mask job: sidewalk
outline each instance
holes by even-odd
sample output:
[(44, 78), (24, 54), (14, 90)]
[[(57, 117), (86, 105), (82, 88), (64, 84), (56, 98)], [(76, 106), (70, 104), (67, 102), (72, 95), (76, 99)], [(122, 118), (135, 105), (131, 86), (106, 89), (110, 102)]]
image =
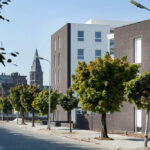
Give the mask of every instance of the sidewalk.
[[(100, 136), (100, 132), (91, 131), (87, 130), (78, 130), (74, 129), (71, 135), (69, 132), (69, 129), (65, 127), (54, 127), (52, 126), (50, 131), (48, 131), (47, 126), (48, 125), (45, 125), (35, 124), (35, 127), (33, 127), (32, 128), (31, 123), (27, 123), (27, 125), (17, 125), (16, 122), (10, 122), (5, 124), (9, 125), (12, 126), (12, 125), (15, 126), (29, 130), (31, 130), (37, 132), (41, 132), (44, 134), (48, 134), (65, 138), (67, 138), (75, 140), (82, 142), (86, 142), (89, 144), (94, 144), (99, 145), (110, 148), (118, 150), (144, 150), (144, 140), (140, 138), (135, 138), (121, 135), (113, 134), (109, 134), (109, 137), (115, 139), (113, 140), (99, 140), (95, 139), (95, 138)], [(149, 148), (146, 149), (150, 150), (150, 142), (149, 144)]]

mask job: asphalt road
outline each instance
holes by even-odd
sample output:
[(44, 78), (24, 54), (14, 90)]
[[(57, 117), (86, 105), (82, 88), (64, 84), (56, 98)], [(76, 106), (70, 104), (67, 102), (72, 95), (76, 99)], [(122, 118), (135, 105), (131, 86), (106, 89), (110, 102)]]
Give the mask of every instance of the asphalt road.
[(100, 147), (100, 145), (93, 145), (86, 143), (81, 142), (67, 139), (58, 137), (51, 135), (46, 135), (39, 132), (36, 132), (23, 129), (13, 126), (9, 126), (5, 124), (0, 123), (0, 150), (111, 150), (109, 149)]

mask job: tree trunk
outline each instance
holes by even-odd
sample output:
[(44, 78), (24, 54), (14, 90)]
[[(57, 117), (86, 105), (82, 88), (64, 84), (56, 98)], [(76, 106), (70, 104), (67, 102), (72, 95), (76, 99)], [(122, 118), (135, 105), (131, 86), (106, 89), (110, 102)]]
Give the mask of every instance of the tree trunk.
[(7, 114), (7, 123), (8, 121), (8, 112)]
[(24, 122), (24, 112), (21, 112), (22, 116), (22, 124), (26, 124)]
[(69, 119), (70, 129), (70, 133), (72, 133), (71, 122), (71, 111), (69, 111)]
[(106, 119), (106, 113), (102, 113), (101, 118), (102, 127), (101, 132), (101, 138), (109, 138), (107, 134), (107, 130)]
[(49, 113), (48, 111), (47, 118), (47, 124), (49, 121)]
[(149, 115), (149, 110), (147, 110), (146, 119), (145, 133), (145, 138), (144, 143), (145, 147), (147, 147), (148, 139), (148, 129)]
[(19, 112), (17, 112), (17, 124), (18, 126), (18, 122)]
[(34, 109), (32, 112), (32, 127), (35, 127), (34, 120), (35, 114), (34, 113)]
[(4, 114), (2, 109), (2, 121), (4, 121)]

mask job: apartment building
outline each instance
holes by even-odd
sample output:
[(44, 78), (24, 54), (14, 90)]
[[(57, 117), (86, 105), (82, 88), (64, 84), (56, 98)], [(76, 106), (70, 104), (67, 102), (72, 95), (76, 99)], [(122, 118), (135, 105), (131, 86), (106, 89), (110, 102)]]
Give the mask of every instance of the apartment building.
[[(109, 42), (107, 35), (111, 33), (114, 29), (116, 27), (118, 27), (124, 25), (129, 24), (129, 22), (114, 21), (94, 20), (90, 20), (85, 24), (69, 23), (65, 25), (51, 36), (51, 85), (53, 89), (57, 89), (60, 92), (65, 93), (68, 87), (69, 88), (70, 87), (72, 83), (71, 79), (71, 75), (75, 73), (75, 68), (76, 68), (79, 61), (84, 61), (87, 63), (90, 61), (95, 59), (96, 57), (103, 58), (106, 52), (110, 50), (108, 42)], [(67, 121), (68, 119), (68, 115), (59, 105), (58, 108), (56, 112), (55, 111), (55, 116), (54, 120), (59, 121)], [(72, 111), (72, 117), (73, 121), (76, 121), (76, 111)]]
[[(135, 23), (121, 27), (115, 29), (114, 32), (114, 42), (115, 56), (116, 58), (120, 58), (123, 56), (127, 56), (129, 62), (132, 63), (136, 63), (141, 65), (140, 72), (140, 73), (150, 70), (150, 20), (147, 20), (143, 21)], [(133, 131), (144, 131), (145, 127), (145, 116), (146, 112), (143, 110), (137, 110), (134, 106), (130, 104), (126, 104), (130, 112), (126, 112), (126, 113), (130, 119), (131, 120), (130, 125)]]

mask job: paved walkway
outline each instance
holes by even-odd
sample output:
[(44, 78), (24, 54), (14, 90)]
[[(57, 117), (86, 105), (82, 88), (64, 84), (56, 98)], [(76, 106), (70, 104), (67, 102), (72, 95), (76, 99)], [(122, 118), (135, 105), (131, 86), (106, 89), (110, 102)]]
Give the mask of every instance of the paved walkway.
[(35, 131), (32, 130), (28, 128), (29, 129), (26, 129), (22, 127), (19, 128), (18, 126), (5, 124), (0, 123), (0, 150), (109, 150), (111, 149), (107, 148), (101, 146), (83, 143), (69, 139), (64, 138), (52, 135), (51, 135), (49, 131), (48, 134), (44, 134), (43, 132)]
[[(7, 125), (13, 126), (11, 125), (16, 126), (22, 128), (23, 128), (30, 131), (31, 130), (37, 132), (39, 132), (45, 134), (49, 134), (54, 135), (60, 137), (71, 139), (82, 142), (94, 145), (97, 145), (106, 147), (119, 150), (143, 150), (144, 148), (144, 140), (140, 138), (133, 138), (131, 137), (114, 134), (109, 134), (109, 137), (115, 139), (113, 140), (98, 140), (94, 138), (101, 136), (100, 135), (100, 133), (98, 132), (86, 130), (73, 130), (73, 133), (71, 134), (69, 133), (69, 129), (65, 127), (51, 127), (51, 131), (49, 131), (47, 130), (47, 126), (45, 125), (36, 124), (35, 128), (31, 127), (31, 123), (29, 123), (26, 125), (16, 125), (16, 123), (12, 122)], [(150, 143), (147, 145), (150, 146)], [(150, 147), (148, 148), (149, 150), (150, 148)]]

